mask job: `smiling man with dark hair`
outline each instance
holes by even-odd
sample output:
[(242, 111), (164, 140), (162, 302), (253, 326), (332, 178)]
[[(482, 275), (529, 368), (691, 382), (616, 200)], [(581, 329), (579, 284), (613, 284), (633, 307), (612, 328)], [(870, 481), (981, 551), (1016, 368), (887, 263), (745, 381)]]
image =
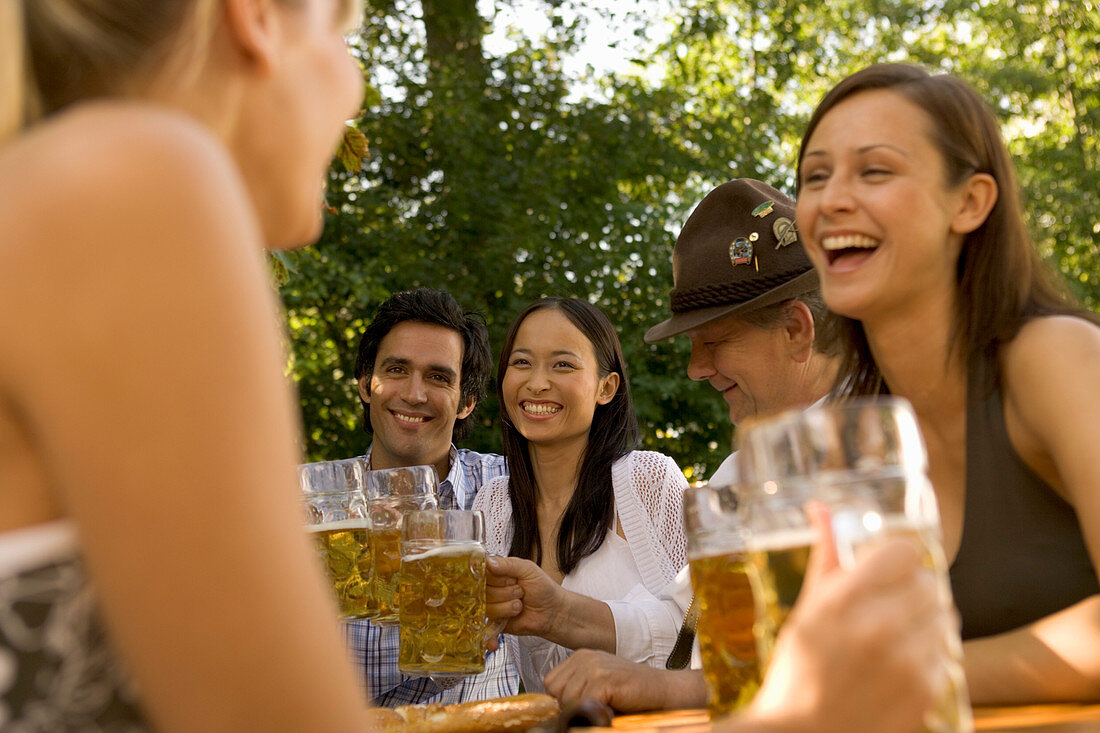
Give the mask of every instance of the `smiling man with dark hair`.
[[(371, 415), (371, 378), (375, 373), (382, 374), (396, 362), (404, 361), (407, 367), (415, 357), (434, 355), (431, 349), (415, 347), (418, 337), (427, 336), (450, 351), (456, 346), (459, 350), (459, 357), (456, 363), (438, 363), (432, 381), (446, 378), (449, 387), (455, 387), (460, 409), (448, 419), (446, 444), (468, 437), (471, 428), (470, 417), (478, 402), (485, 396), (492, 364), (487, 332), (483, 319), (478, 313), (464, 310), (450, 294), (429, 287), (395, 293), (379, 307), (360, 340), (356, 362), (355, 374), (364, 411), (363, 426), (367, 433), (376, 432)], [(381, 351), (383, 364), (375, 369)]]
[[(372, 470), (423, 464), (433, 466), (439, 478), (439, 508), (469, 509), (478, 490), (486, 481), (506, 473), (504, 457), (455, 448), (453, 442), (468, 435), (471, 418), (487, 387), (491, 366), (487, 329), (480, 314), (464, 310), (450, 294), (429, 287), (395, 293), (379, 307), (360, 340), (355, 371), (363, 412), (363, 428), (374, 437), (366, 456)], [(518, 679), (503, 647), (487, 657), (485, 673), (467, 677), (446, 691), (430, 679), (404, 676), (397, 669), (398, 635), (396, 626), (376, 626), (367, 621), (348, 623), (349, 642), (364, 673), (370, 695), (377, 704), (385, 706), (431, 702), (452, 703), (511, 695), (518, 691)]]

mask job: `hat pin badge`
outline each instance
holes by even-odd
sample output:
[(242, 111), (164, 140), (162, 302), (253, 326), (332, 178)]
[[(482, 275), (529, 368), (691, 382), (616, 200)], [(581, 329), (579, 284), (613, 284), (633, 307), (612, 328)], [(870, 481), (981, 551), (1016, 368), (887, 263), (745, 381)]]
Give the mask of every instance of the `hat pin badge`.
[(763, 218), (771, 214), (774, 208), (774, 201), (768, 200), (756, 206), (751, 212), (751, 216), (761, 218)]
[(773, 232), (777, 240), (776, 249), (789, 245), (797, 241), (798, 236), (797, 229), (794, 222), (790, 219), (786, 217), (778, 217), (773, 224)]
[(752, 260), (753, 256), (753, 245), (749, 240), (743, 237), (738, 237), (730, 244), (729, 255), (733, 265), (749, 264)]

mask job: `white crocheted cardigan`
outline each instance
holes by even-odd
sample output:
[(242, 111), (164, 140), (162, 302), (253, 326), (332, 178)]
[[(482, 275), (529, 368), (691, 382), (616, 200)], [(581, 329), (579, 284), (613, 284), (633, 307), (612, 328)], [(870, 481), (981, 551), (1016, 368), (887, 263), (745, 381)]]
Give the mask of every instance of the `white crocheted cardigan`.
[[(636, 587), (624, 600), (636, 601), (647, 606), (655, 604), (657, 596), (686, 564), (686, 544), (683, 521), (683, 495), (687, 482), (674, 460), (660, 452), (634, 451), (616, 461), (611, 468), (616, 514), (644, 587)], [(481, 488), (472, 508), (483, 511), (486, 521), (486, 547), (489, 553), (508, 555), (513, 535), (512, 511), (506, 476), (492, 480)], [(536, 637), (507, 636), (507, 642), (512, 648), (511, 658), (516, 660), (527, 691), (543, 691), (542, 677), (572, 653), (570, 650)], [(679, 626), (679, 620), (662, 616), (653, 620), (647, 632), (656, 648), (634, 660), (663, 664)]]

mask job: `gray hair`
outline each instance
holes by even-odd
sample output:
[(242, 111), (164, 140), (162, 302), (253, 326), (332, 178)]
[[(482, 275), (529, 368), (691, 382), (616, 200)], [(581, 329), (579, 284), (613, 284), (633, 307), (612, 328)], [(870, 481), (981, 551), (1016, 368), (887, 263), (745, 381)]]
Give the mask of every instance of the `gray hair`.
[(797, 297), (738, 314), (737, 317), (750, 325), (760, 329), (767, 330), (779, 328), (785, 323), (790, 305), (796, 301), (803, 303), (811, 313), (814, 326), (814, 349), (822, 353), (829, 353), (828, 344), (823, 338), (827, 330), (826, 326), (835, 316), (828, 310), (821, 293), (820, 289), (814, 289)]

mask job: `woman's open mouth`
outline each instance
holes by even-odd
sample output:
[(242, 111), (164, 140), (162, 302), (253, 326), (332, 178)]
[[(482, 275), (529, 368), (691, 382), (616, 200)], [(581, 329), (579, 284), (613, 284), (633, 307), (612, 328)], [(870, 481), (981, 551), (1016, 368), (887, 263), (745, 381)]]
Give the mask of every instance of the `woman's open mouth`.
[[(832, 265), (843, 259), (854, 258), (866, 259), (876, 251), (880, 243), (879, 241), (866, 235), (858, 234), (844, 234), (840, 235), (828, 236), (821, 239), (821, 244), (829, 264)], [(853, 260), (850, 264), (859, 264)]]
[(538, 403), (523, 401), (520, 404), (522, 410), (529, 415), (538, 416), (546, 416), (554, 414), (562, 410), (562, 406), (555, 403), (538, 402)]

